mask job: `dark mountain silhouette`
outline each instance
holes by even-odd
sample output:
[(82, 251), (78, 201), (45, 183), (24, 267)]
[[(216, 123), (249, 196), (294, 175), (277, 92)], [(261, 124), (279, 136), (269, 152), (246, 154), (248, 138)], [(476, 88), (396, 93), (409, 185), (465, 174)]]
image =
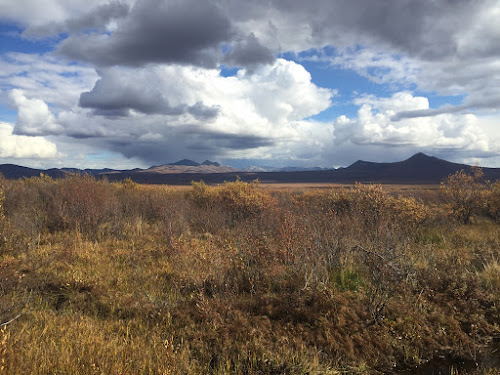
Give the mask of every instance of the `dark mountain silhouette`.
[(212, 162), (208, 160), (205, 160), (201, 165), (213, 166), (217, 167), (221, 166), (221, 164), (217, 162)]
[[(104, 176), (111, 181), (117, 181), (129, 178), (140, 183), (163, 184), (188, 184), (192, 181), (198, 181), (202, 180), (208, 183), (221, 183), (225, 181), (234, 181), (239, 178), (244, 181), (250, 181), (258, 179), (265, 183), (348, 183), (361, 182), (365, 183), (408, 184), (438, 184), (451, 174), (461, 170), (471, 170), (471, 166), (463, 164), (454, 163), (421, 153), (419, 153), (404, 161), (389, 163), (379, 163), (360, 160), (347, 167), (334, 170), (291, 171), (283, 172), (262, 172), (258, 171), (250, 172), (239, 171), (207, 160), (201, 164), (186, 159), (175, 163), (152, 167), (148, 169), (119, 170), (103, 169), (99, 170), (93, 169), (83, 170), (66, 168), (62, 169), (39, 170), (8, 164), (0, 165), (0, 171), (5, 177), (14, 179), (18, 178), (38, 176), (43, 173), (54, 178), (59, 178), (71, 173), (86, 173), (94, 175), (99, 178)], [(493, 181), (500, 180), (500, 168), (482, 168), (486, 179)]]
[(41, 173), (52, 178), (63, 178), (69, 175), (78, 174), (82, 175), (85, 174), (96, 176), (111, 173), (120, 173), (126, 171), (120, 170), (116, 170), (107, 168), (103, 169), (86, 169), (82, 170), (77, 168), (65, 168), (37, 169), (31, 168), (10, 164), (0, 165), (0, 174), (7, 178), (12, 179), (39, 177)]
[(183, 166), (199, 166), (200, 164), (191, 160), (187, 159), (182, 159), (182, 160), (172, 163), (166, 165)]
[(41, 173), (49, 176), (53, 178), (62, 178), (67, 174), (63, 170), (57, 169), (50, 169), (46, 170), (36, 169), (20, 166), (12, 164), (4, 164), (0, 166), (0, 173), (5, 177), (11, 179), (17, 179), (25, 177), (27, 178), (34, 177), (39, 177)]
[[(469, 170), (472, 166), (451, 162), (421, 153), (417, 153), (408, 159), (403, 161), (390, 163), (378, 163), (359, 160), (348, 167), (337, 171), (338, 178), (344, 180), (352, 180), (382, 182), (388, 181), (395, 182), (408, 182), (437, 183), (441, 181), (449, 175), (454, 173), (462, 169)], [(483, 168), (484, 174), (493, 179), (499, 178), (500, 169), (494, 168)]]
[(86, 174), (95, 176), (100, 174), (107, 173), (115, 173), (123, 171), (124, 170), (116, 170), (108, 168), (100, 169), (86, 169), (82, 170), (75, 168), (62, 168), (61, 170), (64, 172), (68, 173), (79, 174)]

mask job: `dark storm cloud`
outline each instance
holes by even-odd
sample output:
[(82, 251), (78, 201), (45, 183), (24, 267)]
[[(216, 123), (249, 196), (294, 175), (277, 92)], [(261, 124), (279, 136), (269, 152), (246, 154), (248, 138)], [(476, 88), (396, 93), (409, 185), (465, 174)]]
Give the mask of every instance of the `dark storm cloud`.
[(230, 134), (211, 131), (204, 128), (192, 125), (188, 125), (183, 129), (172, 127), (162, 127), (166, 135), (163, 139), (156, 141), (142, 141), (136, 137), (126, 138), (118, 138), (110, 140), (96, 139), (95, 142), (100, 145), (107, 148), (120, 153), (129, 158), (133, 157), (138, 158), (151, 165), (158, 165), (169, 161), (173, 161), (185, 158), (193, 160), (210, 159), (217, 159), (231, 150), (243, 150), (272, 145), (272, 141), (267, 138), (249, 135)]
[[(25, 34), (32, 36), (63, 31), (73, 33), (59, 45), (59, 51), (69, 58), (104, 65), (122, 65), (137, 66), (149, 63), (178, 63), (214, 67), (221, 61), (245, 66), (272, 61), (272, 53), (329, 46), (339, 47), (368, 46), (383, 49), (390, 47), (392, 53), (404, 53), (431, 61), (450, 56), (458, 56), (462, 58), (498, 56), (500, 31), (492, 26), (492, 21), (484, 22), (484, 15), (493, 11), (497, 0), (386, 0), (382, 1), (364, 0), (236, 0), (138, 0), (131, 10), (121, 1), (113, 1), (76, 18), (70, 18), (60, 24), (48, 24), (29, 28)], [(117, 29), (108, 34), (79, 34), (74, 32), (91, 29), (101, 30), (110, 19), (117, 19)], [(223, 56), (221, 49), (224, 44), (231, 47), (227, 56)], [(470, 38), (461, 38), (466, 31), (474, 31)], [(248, 36), (241, 40), (242, 35)]]
[(249, 135), (231, 134), (215, 132), (203, 132), (196, 134), (192, 134), (187, 143), (187, 148), (193, 150), (214, 151), (222, 149), (231, 150), (244, 150), (267, 146), (271, 146), (275, 143), (268, 138)]
[(410, 0), (396, 0), (384, 2), (378, 2), (357, 0), (353, 3), (345, 2), (346, 7), (350, 4), (354, 7), (359, 6), (352, 20), (355, 26), (368, 35), (372, 35), (375, 40), (393, 46), (397, 49), (425, 59), (435, 59), (456, 54), (458, 49), (455, 33), (457, 26), (466, 27), (471, 20), (471, 15), (475, 10), (471, 9), (469, 0), (445, 0), (441, 1), (427, 0), (414, 1)]
[[(345, 47), (370, 45), (396, 53), (404, 53), (431, 61), (456, 55), (468, 58), (468, 51), (475, 51), (483, 56), (490, 56), (498, 51), (499, 47), (488, 28), (476, 32), (486, 36), (473, 45), (465, 45), (457, 36), (461, 31), (470, 29), (481, 12), (492, 2), (486, 1), (482, 2), (465, 0), (390, 0), (384, 1), (362, 0), (313, 0), (306, 2), (299, 0), (254, 0), (250, 2), (239, 0), (138, 0), (131, 10), (126, 13), (126, 6), (117, 2), (102, 6), (102, 12), (94, 11), (79, 19), (67, 21), (67, 30), (77, 30), (93, 25), (104, 24), (110, 17), (127, 16), (118, 21), (117, 29), (110, 34), (73, 34), (59, 45), (58, 51), (69, 58), (93, 63), (102, 66), (120, 65), (141, 66), (150, 63), (173, 63), (215, 67), (221, 62), (251, 69), (260, 64), (273, 63), (275, 52), (299, 49), (321, 48), (326, 46)], [(223, 46), (229, 46), (229, 51), (225, 56), (222, 51)]]
[(197, 102), (196, 104), (187, 108), (188, 112), (196, 118), (201, 119), (212, 119), (218, 116), (218, 115), (220, 111), (220, 107), (216, 106), (211, 106), (209, 107), (200, 102)]
[(123, 78), (119, 71), (111, 70), (107, 69), (99, 72), (102, 78), (97, 81), (92, 91), (81, 93), (80, 98), (79, 105), (84, 108), (89, 108), (94, 110), (94, 114), (110, 117), (129, 116), (131, 110), (145, 114), (157, 114), (173, 116), (177, 116), (189, 113), (196, 118), (202, 120), (210, 120), (215, 118), (219, 113), (219, 108), (214, 106), (208, 107), (199, 101), (193, 105), (182, 104), (176, 105), (171, 105), (165, 94), (164, 90), (168, 89), (154, 81), (154, 75), (146, 74), (142, 76), (138, 76), (135, 80), (129, 81)]
[(183, 106), (171, 106), (166, 98), (164, 98), (160, 90), (152, 90), (146, 93), (141, 92), (141, 88), (130, 88), (125, 91), (109, 91), (101, 87), (102, 80), (99, 80), (91, 92), (86, 92), (81, 94), (79, 103), (81, 107), (94, 109), (97, 114), (117, 116), (127, 116), (130, 110), (134, 110), (146, 114), (182, 115), (186, 110)]
[(29, 28), (22, 35), (29, 38), (39, 38), (66, 32), (78, 32), (88, 30), (100, 30), (104, 28), (109, 21), (125, 17), (129, 11), (129, 6), (126, 4), (119, 1), (112, 1), (106, 4), (96, 7), (87, 13), (77, 18), (72, 18), (60, 23), (51, 23)]
[[(427, 0), (416, 1), (412, 0), (372, 1), (362, 0), (340, 0), (338, 3), (340, 12), (335, 12), (336, 6), (332, 9), (335, 14), (335, 21), (339, 22), (347, 31), (350, 24), (364, 38), (392, 46), (401, 51), (405, 51), (413, 55), (418, 55), (424, 58), (432, 59), (456, 53), (457, 46), (452, 33), (456, 25), (449, 23), (455, 18), (462, 19), (462, 13), (469, 8), (470, 1), (458, 0), (454, 1), (446, 0), (441, 1)], [(319, 29), (315, 29), (319, 36), (323, 32)]]
[[(459, 42), (456, 37), (457, 33), (474, 25), (477, 16), (492, 1), (448, 0), (387, 0), (383, 1), (363, 0), (257, 0), (246, 2), (226, 0), (225, 4), (232, 19), (243, 24), (249, 19), (261, 19), (259, 25), (263, 30), (253, 29), (257, 36), (267, 35), (269, 40), (275, 40), (278, 48), (283, 51), (290, 50), (286, 44), (287, 34), (294, 35), (288, 43), (302, 44), (303, 49), (333, 46), (340, 47), (366, 45), (382, 47), (392, 47), (394, 52), (402, 52), (432, 60), (461, 53)], [(481, 50), (488, 50), (499, 45), (491, 40), (487, 41), (479, 41)]]
[(224, 62), (234, 66), (241, 66), (246, 67), (251, 71), (261, 64), (269, 64), (274, 63), (275, 57), (272, 51), (268, 48), (262, 45), (253, 33), (250, 33), (247, 37), (233, 45), (232, 49), (224, 58)]
[(90, 36), (82, 35), (71, 36), (60, 44), (59, 52), (70, 58), (94, 63), (98, 65), (121, 65), (138, 66), (150, 63), (177, 63), (190, 64), (208, 67), (214, 67), (220, 58), (220, 44), (229, 41), (233, 33), (230, 21), (219, 7), (211, 1), (181, 0), (164, 1), (160, 0), (141, 0), (132, 8), (127, 18), (118, 25), (118, 29), (109, 36), (95, 34)]

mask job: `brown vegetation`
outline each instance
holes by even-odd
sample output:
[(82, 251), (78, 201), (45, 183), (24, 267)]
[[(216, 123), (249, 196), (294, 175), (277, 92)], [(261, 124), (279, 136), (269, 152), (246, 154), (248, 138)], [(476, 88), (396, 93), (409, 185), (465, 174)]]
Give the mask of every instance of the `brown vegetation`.
[[(484, 183), (479, 188), (469, 175), (457, 175), (444, 182), (441, 201), (423, 194), (401, 196), (378, 185), (358, 185), (348, 188), (299, 192), (263, 190), (258, 183), (234, 182), (212, 187), (196, 182), (188, 192), (163, 186), (141, 186), (129, 180), (115, 184), (85, 176), (55, 181), (44, 176), (14, 181), (0, 179), (0, 373), (17, 374), (226, 374), (320, 374), (389, 372), (418, 365), (438, 356), (475, 360), (492, 351), (491, 341), (500, 335), (500, 276), (499, 185)], [(454, 192), (455, 184), (466, 189), (474, 189), (472, 210), (465, 215), (455, 203), (469, 203)], [(498, 364), (490, 363), (488, 368), (477, 368), (477, 372), (493, 371)]]

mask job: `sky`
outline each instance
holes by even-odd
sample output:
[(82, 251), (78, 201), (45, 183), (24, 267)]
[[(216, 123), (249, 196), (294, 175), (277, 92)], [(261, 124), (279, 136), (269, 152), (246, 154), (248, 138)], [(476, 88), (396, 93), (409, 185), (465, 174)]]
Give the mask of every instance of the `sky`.
[(359, 159), (382, 162), (401, 161), (420, 151), (452, 161), (500, 168), (500, 0), (110, 0), (0, 0), (0, 164), (9, 163), (40, 168), (65, 167), (94, 168), (141, 168), (173, 162), (185, 158), (201, 162), (207, 159), (240, 168), (252, 165), (322, 167), (347, 166)]

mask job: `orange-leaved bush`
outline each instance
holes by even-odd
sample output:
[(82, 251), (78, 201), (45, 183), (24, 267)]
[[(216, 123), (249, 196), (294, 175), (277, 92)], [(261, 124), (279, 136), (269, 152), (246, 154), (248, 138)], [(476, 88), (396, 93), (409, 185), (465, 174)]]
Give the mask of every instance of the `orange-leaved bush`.
[(485, 188), (485, 184), (482, 179), (484, 175), (481, 169), (477, 167), (473, 167), (470, 174), (463, 169), (449, 176), (445, 181), (441, 183), (440, 189), (441, 195), (448, 207), (450, 215), (457, 220), (465, 224), (470, 223), (473, 215), (480, 207), (481, 197)]
[(0, 179), (0, 220), (3, 219), (3, 204), (5, 197), (2, 184)]
[(495, 181), (497, 182), (490, 184), (489, 189), (485, 192), (484, 199), (484, 203), (486, 212), (488, 216), (496, 222), (500, 224), (500, 181)]
[(112, 210), (113, 198), (110, 196), (111, 190), (107, 181), (98, 181), (92, 176), (85, 175), (81, 176), (72, 176), (60, 181), (58, 198), (60, 201), (58, 205), (60, 209), (60, 213), (64, 223), (69, 228), (76, 228), (87, 234), (96, 233), (99, 224), (111, 214)]
[(270, 194), (261, 189), (257, 180), (247, 183), (238, 179), (237, 181), (229, 182), (213, 187), (209, 187), (202, 181), (192, 183), (193, 189), (189, 195), (190, 197), (198, 207), (208, 209), (215, 208), (222, 209), (231, 215), (235, 219), (243, 219), (258, 216), (267, 208), (275, 205), (275, 201)]
[[(5, 239), (3, 232), (3, 225), (2, 223), (4, 218), (3, 209), (3, 204), (5, 197), (3, 189), (2, 181), (2, 177), (0, 174), (0, 249), (2, 249)], [(0, 256), (1, 258), (1, 253)]]
[(387, 216), (389, 206), (390, 198), (383, 188), (381, 184), (368, 184), (366, 185), (357, 183), (354, 190), (353, 195), (354, 212), (362, 219), (367, 229), (371, 230), (376, 228), (382, 219)]
[(293, 195), (293, 200), (295, 204), (300, 205), (300, 210), (310, 209), (315, 210), (319, 210), (324, 213), (329, 213), (335, 215), (347, 214), (352, 207), (354, 203), (353, 197), (349, 190), (345, 189), (332, 188), (331, 190), (325, 191), (318, 190), (303, 192), (305, 193)]
[(218, 202), (227, 210), (232, 213), (234, 218), (246, 218), (258, 216), (267, 208), (274, 205), (274, 199), (266, 192), (260, 188), (258, 180), (247, 183), (240, 180), (233, 182), (229, 182), (217, 187), (216, 192)]
[(192, 180), (191, 186), (192, 184), (192, 190), (187, 194), (190, 199), (195, 203), (197, 207), (202, 208), (210, 208), (210, 205), (215, 203), (214, 200), (214, 191), (212, 187), (212, 189), (203, 181), (196, 182)]
[(423, 223), (424, 221), (430, 217), (430, 211), (429, 207), (422, 202), (418, 200), (413, 197), (407, 197), (399, 196), (396, 198), (391, 198), (390, 203), (391, 210), (395, 217), (395, 219), (406, 226), (412, 226)]

